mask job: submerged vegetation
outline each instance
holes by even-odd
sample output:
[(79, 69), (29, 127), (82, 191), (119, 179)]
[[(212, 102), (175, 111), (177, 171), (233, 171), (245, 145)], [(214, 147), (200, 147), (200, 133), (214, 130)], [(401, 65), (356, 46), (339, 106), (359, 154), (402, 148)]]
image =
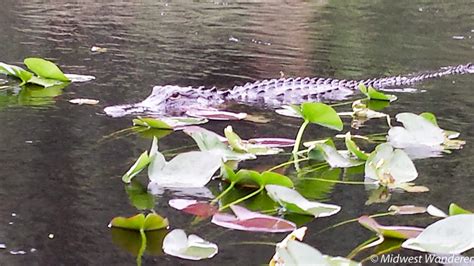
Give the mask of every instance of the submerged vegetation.
[[(218, 172), (222, 189), (209, 201), (186, 198), (173, 198), (167, 203), (175, 209), (195, 216), (195, 224), (208, 219), (215, 225), (236, 230), (277, 233), (290, 232), (281, 243), (267, 243), (276, 246), (275, 255), (270, 261), (270, 265), (303, 265), (317, 261), (320, 265), (360, 265), (356, 258), (362, 262), (374, 254), (378, 255), (402, 248), (445, 254), (457, 254), (473, 248), (474, 243), (468, 232), (463, 231), (473, 223), (474, 214), (452, 203), (449, 216), (433, 206), (392, 206), (387, 212), (361, 216), (334, 225), (327, 230), (355, 222), (375, 233), (374, 237), (357, 246), (346, 258), (324, 255), (314, 248), (302, 242), (306, 227), (300, 227), (313, 219), (332, 216), (344, 210), (338, 204), (317, 202), (317, 199), (325, 198), (335, 184), (361, 185), (371, 192), (366, 204), (389, 201), (391, 193), (398, 191), (417, 193), (429, 191), (428, 184), (418, 185), (414, 183), (419, 175), (413, 160), (438, 156), (463, 147), (464, 141), (456, 139), (460, 133), (441, 129), (438, 125), (435, 115), (431, 113), (400, 113), (395, 116), (400, 125), (393, 126), (391, 116), (380, 111), (397, 98), (361, 85), (360, 90), (365, 97), (344, 104), (352, 104), (352, 112), (338, 112), (334, 109), (343, 104), (305, 103), (283, 107), (277, 113), (303, 120), (295, 139), (272, 138), (243, 140), (229, 125), (222, 136), (195, 125), (208, 122), (204, 119), (169, 118), (161, 120), (139, 117), (133, 120), (133, 126), (118, 133), (150, 132), (147, 136), (153, 139), (150, 150), (143, 152), (122, 178), (131, 202), (139, 210), (145, 213), (155, 213), (154, 205), (163, 188), (204, 188)], [(212, 243), (194, 235), (187, 237), (182, 229), (174, 229), (164, 238), (162, 250), (169, 255), (192, 260), (211, 258), (218, 252), (218, 243)], [(328, 138), (302, 142), (305, 129), (312, 124), (341, 132), (344, 128), (343, 116), (351, 116), (351, 128), (362, 128), (367, 120), (380, 118), (387, 123), (388, 132), (369, 135), (353, 135), (351, 131)], [(411, 215), (426, 213), (444, 218), (425, 228), (393, 225), (381, 225), (373, 218), (385, 216)], [(164, 136), (180, 130), (192, 138), (199, 150), (188, 148), (174, 150), (172, 160), (165, 160), (166, 151), (160, 152), (158, 142)], [(277, 154), (289, 156), (289, 160), (264, 171), (238, 168), (239, 162)], [(142, 234), (137, 239), (141, 244), (140, 252), (134, 253), (139, 263), (149, 240)], [(146, 169), (149, 178), (148, 189), (134, 178)], [(350, 177), (363, 172), (366, 180), (354, 180)], [(163, 220), (157, 220), (156, 230), (166, 231), (157, 225), (164, 225)], [(369, 255), (362, 256), (369, 248), (374, 248)], [(285, 153), (286, 147), (293, 147), (291, 153)], [(143, 226), (129, 225), (143, 230)], [(251, 191), (242, 195), (241, 190)], [(340, 180), (341, 172), (345, 178)]]

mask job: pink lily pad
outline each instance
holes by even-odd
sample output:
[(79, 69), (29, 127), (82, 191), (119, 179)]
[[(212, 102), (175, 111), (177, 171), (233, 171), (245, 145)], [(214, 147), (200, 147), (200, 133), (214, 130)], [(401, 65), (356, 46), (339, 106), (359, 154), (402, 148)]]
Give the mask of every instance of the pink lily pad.
[(424, 229), (423, 228), (407, 226), (386, 226), (378, 224), (375, 219), (365, 215), (358, 218), (358, 222), (365, 227), (370, 230), (376, 233), (385, 237), (403, 239), (414, 238), (418, 236)]
[(225, 213), (218, 213), (214, 214), (211, 222), (217, 225), (227, 228), (238, 230), (258, 232), (269, 232), (273, 233), (284, 232), (289, 232), (294, 230), (297, 228), (295, 224), (289, 221), (279, 218), (250, 211), (243, 207), (234, 205), (230, 207), (236, 216)]
[(199, 202), (195, 200), (183, 199), (172, 199), (169, 201), (169, 205), (174, 208), (182, 211), (186, 213), (192, 214), (203, 218), (206, 218), (211, 216), (218, 212), (218, 208), (217, 207), (206, 202)]

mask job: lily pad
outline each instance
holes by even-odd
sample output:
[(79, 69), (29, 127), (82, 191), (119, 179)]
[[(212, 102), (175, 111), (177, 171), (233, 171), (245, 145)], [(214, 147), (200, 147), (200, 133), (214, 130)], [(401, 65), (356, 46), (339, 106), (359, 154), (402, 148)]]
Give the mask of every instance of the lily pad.
[(152, 159), (149, 167), (148, 168), (148, 174), (151, 181), (163, 187), (203, 187), (209, 182), (214, 174), (219, 168), (221, 164), (221, 156), (208, 151), (190, 151), (192, 152), (181, 153), (168, 162), (164, 161), (162, 156), (156, 156)]
[(197, 200), (183, 199), (173, 199), (169, 200), (169, 205), (174, 208), (178, 210), (204, 218), (210, 217), (211, 216), (218, 212), (218, 208), (216, 206), (212, 205), (207, 202), (198, 202)]
[(190, 260), (199, 260), (209, 258), (211, 258), (218, 253), (218, 246), (199, 237), (200, 236), (192, 235), (186, 236), (186, 233), (180, 229), (176, 229), (167, 234), (163, 242), (163, 249), (166, 254), (177, 257)]
[(201, 151), (207, 151), (211, 153), (215, 154), (221, 157), (224, 161), (233, 160), (239, 161), (241, 160), (254, 159), (257, 157), (253, 154), (247, 153), (241, 153), (231, 150), (227, 144), (223, 143), (226, 139), (213, 132), (196, 126), (184, 128), (183, 132), (187, 134), (192, 137), (198, 146)]
[(343, 123), (336, 111), (330, 106), (326, 104), (322, 103), (303, 103), (301, 106), (301, 113), (304, 119), (312, 123), (318, 124), (322, 126), (336, 130), (341, 131), (343, 127)]
[(330, 204), (321, 203), (313, 201), (309, 201), (299, 194), (296, 190), (281, 186), (275, 185), (266, 185), (265, 188), (268, 194), (273, 200), (277, 202), (282, 206), (289, 211), (301, 214), (309, 215), (313, 215), (315, 217), (325, 217), (333, 215), (340, 211), (341, 207), (336, 205)]
[(403, 248), (411, 249), (425, 252), (441, 254), (460, 254), (470, 249), (474, 248), (473, 225), (474, 225), (474, 214), (460, 214), (458, 215), (450, 216), (434, 223), (424, 229), (422, 233), (415, 238), (407, 239), (402, 245)]
[(373, 100), (390, 101), (394, 101), (398, 98), (396, 96), (392, 95), (388, 95), (376, 90), (371, 86), (370, 86), (367, 88), (363, 83), (359, 84), (359, 90), (370, 99)]
[(394, 149), (389, 143), (384, 143), (377, 146), (374, 152), (371, 153), (365, 164), (365, 176), (370, 179), (377, 180), (379, 184), (387, 186), (392, 185), (396, 185), (412, 181), (419, 175), (413, 163), (406, 153), (399, 149)]
[(231, 205), (230, 207), (236, 216), (225, 213), (218, 213), (214, 214), (211, 222), (219, 226), (232, 229), (238, 230), (258, 232), (270, 232), (274, 233), (283, 232), (287, 232), (292, 231), (296, 229), (296, 225), (289, 221), (283, 219), (250, 211), (243, 207), (235, 205)]
[(298, 266), (309, 265), (332, 266), (351, 266), (362, 265), (359, 263), (345, 258), (339, 257), (333, 257), (324, 255), (316, 249), (304, 243), (294, 240), (289, 239), (284, 245), (277, 245), (275, 255), (270, 265), (293, 265)]
[(418, 236), (423, 230), (423, 228), (414, 227), (408, 226), (386, 226), (378, 224), (374, 219), (368, 216), (361, 216), (358, 220), (359, 223), (368, 229), (374, 232), (378, 235), (389, 238), (393, 238), (404, 239), (412, 238)]
[(40, 58), (26, 58), (24, 61), (25, 65), (32, 71), (37, 75), (44, 78), (57, 80), (61, 81), (68, 82), (70, 81), (59, 68), (58, 66), (50, 61)]
[(7, 75), (13, 76), (19, 78), (22, 82), (23, 83), (19, 85), (22, 85), (29, 81), (33, 76), (32, 72), (27, 71), (20, 67), (12, 65), (7, 64), (0, 62), (0, 73)]
[(348, 150), (355, 156), (359, 159), (362, 160), (366, 161), (368, 159), (369, 155), (360, 149), (355, 142), (351, 139), (351, 136), (350, 132), (347, 132), (345, 136), (345, 143)]
[(132, 120), (134, 126), (140, 126), (157, 129), (165, 129), (172, 130), (173, 128), (165, 122), (157, 119), (151, 118), (147, 118), (139, 117), (137, 118)]
[(450, 216), (462, 214), (472, 214), (472, 212), (465, 209), (464, 209), (458, 205), (454, 203), (451, 203), (449, 207), (449, 214)]
[(402, 123), (404, 127), (392, 127), (388, 133), (388, 139), (391, 145), (397, 148), (403, 148), (424, 146), (435, 147), (439, 147), (445, 140), (445, 135), (442, 129), (441, 129), (430, 121), (423, 117), (412, 113), (401, 113), (396, 116), (397, 121)]
[(139, 231), (143, 230), (144, 231), (148, 231), (162, 229), (168, 227), (169, 224), (167, 219), (160, 216), (160, 215), (153, 213), (148, 213), (146, 218), (144, 214), (138, 214), (134, 216), (128, 218), (124, 217), (117, 217), (113, 218), (109, 226), (114, 227), (131, 230)]
[(344, 168), (357, 166), (359, 165), (364, 164), (364, 162), (353, 159), (348, 156), (349, 154), (344, 155), (344, 154), (339, 151), (338, 151), (333, 147), (322, 143), (320, 144), (316, 144), (315, 148), (319, 149), (321, 152), (326, 162), (333, 168), (341, 167)]

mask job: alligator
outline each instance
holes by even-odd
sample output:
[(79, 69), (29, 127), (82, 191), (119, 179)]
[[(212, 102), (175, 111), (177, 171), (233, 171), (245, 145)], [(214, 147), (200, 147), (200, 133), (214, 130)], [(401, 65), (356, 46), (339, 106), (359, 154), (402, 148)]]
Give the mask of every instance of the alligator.
[(151, 95), (141, 102), (133, 104), (126, 104), (106, 107), (104, 110), (107, 115), (114, 117), (119, 117), (127, 115), (145, 115), (155, 117), (166, 117), (201, 116), (206, 117), (206, 111), (219, 112), (223, 106), (233, 103), (249, 105), (254, 105), (265, 108), (277, 108), (289, 104), (297, 104), (310, 101), (333, 101), (342, 100), (359, 91), (359, 84), (382, 89), (405, 86), (428, 79), (436, 78), (448, 75), (474, 73), (474, 67), (472, 63), (462, 65), (443, 67), (438, 70), (425, 73), (360, 80), (342, 80), (330, 78), (307, 77), (303, 78), (283, 78), (257, 81), (240, 86), (235, 86), (230, 89), (222, 90), (215, 87), (209, 88), (203, 86), (197, 87), (183, 87), (171, 85), (153, 87)]

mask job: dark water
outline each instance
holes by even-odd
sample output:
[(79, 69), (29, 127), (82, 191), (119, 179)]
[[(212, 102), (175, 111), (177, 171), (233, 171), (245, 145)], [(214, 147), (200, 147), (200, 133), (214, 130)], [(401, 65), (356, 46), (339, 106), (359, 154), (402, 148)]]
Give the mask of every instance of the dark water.
[[(236, 3), (232, 1), (139, 1), (23, 1), (3, 0), (0, 15), (0, 61), (20, 65), (24, 57), (41, 56), (55, 61), (68, 73), (88, 74), (98, 77), (92, 82), (68, 86), (63, 93), (46, 104), (28, 105), (17, 96), (0, 92), (0, 242), (7, 246), (0, 250), (0, 265), (133, 265), (136, 258), (112, 242), (112, 235), (106, 224), (116, 215), (130, 216), (138, 212), (129, 202), (120, 177), (138, 155), (149, 146), (150, 140), (135, 135), (106, 141), (99, 141), (106, 135), (130, 125), (130, 118), (114, 119), (103, 116), (102, 108), (108, 105), (136, 101), (147, 96), (152, 86), (165, 84), (230, 86), (258, 79), (279, 77), (281, 71), (287, 76), (324, 76), (340, 78), (358, 78), (415, 72), (474, 61), (474, 5), (472, 1), (290, 1), (276, 3), (252, 1)], [(414, 85), (427, 92), (420, 94), (399, 94), (399, 101), (387, 110), (392, 114), (403, 111), (436, 113), (442, 127), (462, 132), (461, 138), (468, 142), (464, 149), (446, 157), (416, 161), (420, 176), (415, 182), (430, 187), (431, 192), (420, 194), (394, 193), (388, 203), (365, 206), (368, 195), (362, 186), (336, 185), (325, 198), (344, 207), (339, 215), (310, 222), (306, 242), (327, 254), (344, 256), (371, 234), (356, 224), (318, 234), (319, 230), (338, 222), (365, 214), (385, 211), (392, 204), (435, 205), (445, 209), (451, 201), (474, 210), (472, 171), (474, 132), (472, 113), (474, 105), (473, 75), (453, 76)], [(156, 199), (156, 211), (169, 218), (172, 228), (182, 228), (217, 243), (221, 249), (216, 257), (197, 264), (254, 265), (267, 263), (274, 252), (274, 247), (263, 245), (233, 245), (243, 241), (279, 242), (284, 235), (246, 233), (224, 230), (207, 222), (191, 226), (192, 217), (179, 213), (166, 204), (172, 192)], [(269, 124), (234, 122), (232, 127), (244, 137), (261, 136), (295, 137), (299, 121), (277, 118), (270, 110), (260, 112), (275, 119)], [(184, 134), (176, 133), (159, 142), (162, 150), (193, 143)], [(145, 255), (144, 264), (187, 264), (191, 262), (165, 256)], [(99, 106), (72, 106), (66, 100), (77, 97), (100, 99)], [(263, 169), (287, 159), (279, 156), (242, 165)], [(432, 221), (421, 216), (396, 219), (400, 223), (424, 226)], [(205, 127), (221, 132), (228, 123), (212, 122)], [(328, 132), (312, 128), (306, 137), (317, 138)], [(108, 48), (106, 53), (93, 54), (89, 50), (93, 45)], [(25, 255), (12, 255), (11, 251), (25, 250)], [(212, 183), (210, 188), (216, 190), (219, 183)], [(388, 223), (395, 219), (379, 219)]]

